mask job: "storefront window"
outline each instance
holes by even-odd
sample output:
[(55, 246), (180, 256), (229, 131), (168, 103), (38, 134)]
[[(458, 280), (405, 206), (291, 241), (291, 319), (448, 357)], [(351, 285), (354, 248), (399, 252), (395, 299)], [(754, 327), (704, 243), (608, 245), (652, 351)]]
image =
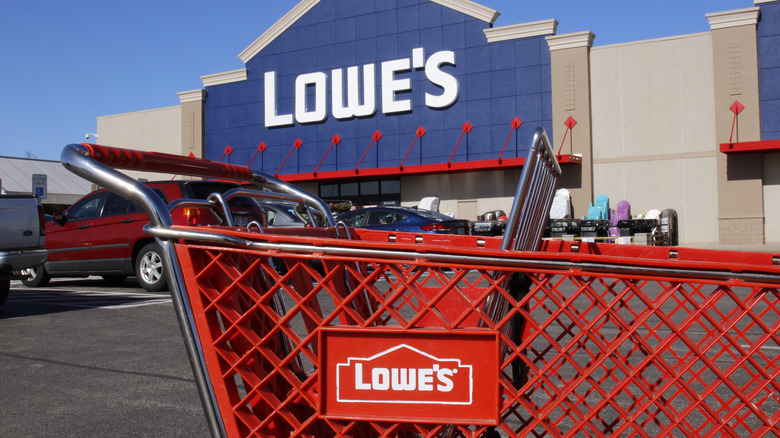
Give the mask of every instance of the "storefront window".
[(323, 184), (320, 186), (321, 198), (329, 198), (338, 197), (339, 193), (339, 184)]
[(340, 190), (340, 196), (345, 197), (353, 197), (359, 195), (359, 183), (342, 183)]
[(400, 205), (400, 180), (396, 179), (392, 180), (374, 180), (355, 182), (349, 182), (333, 184), (320, 184), (320, 197), (327, 202), (344, 202), (348, 201), (358, 207), (368, 205)]
[(379, 181), (367, 181), (360, 183), (360, 191), (361, 195), (379, 195)]
[(385, 180), (381, 182), (381, 189), (382, 193), (387, 194), (400, 194), (401, 192), (400, 180)]

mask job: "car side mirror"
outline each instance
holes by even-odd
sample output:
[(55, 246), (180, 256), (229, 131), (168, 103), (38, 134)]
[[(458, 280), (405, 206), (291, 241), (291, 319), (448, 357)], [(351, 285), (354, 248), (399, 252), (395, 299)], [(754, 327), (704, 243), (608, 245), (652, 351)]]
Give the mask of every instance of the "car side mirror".
[(64, 225), (67, 221), (67, 216), (61, 213), (58, 213), (53, 216), (53, 220), (57, 223), (61, 225)]

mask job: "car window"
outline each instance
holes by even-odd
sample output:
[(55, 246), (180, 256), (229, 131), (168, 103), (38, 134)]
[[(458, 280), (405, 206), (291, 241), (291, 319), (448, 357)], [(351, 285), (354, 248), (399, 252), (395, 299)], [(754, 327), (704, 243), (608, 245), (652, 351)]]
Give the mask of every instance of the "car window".
[[(161, 188), (152, 188), (153, 191), (161, 198), (164, 203), (169, 203), (168, 197), (166, 195)], [(136, 207), (138, 211), (142, 211), (141, 207), (136, 205)]]
[(390, 219), (389, 217), (388, 219), (388, 223), (394, 223), (399, 222), (404, 220), (408, 217), (407, 216), (403, 214), (395, 212)]
[(304, 224), (302, 220), (295, 215), (292, 205), (284, 203), (269, 203), (265, 202), (260, 204), (263, 209), (265, 210), (268, 216), (268, 226), (303, 226)]
[(237, 196), (228, 200), (228, 206), (232, 208), (242, 208), (251, 209), (258, 208), (258, 204), (256, 200), (251, 197), (241, 196)]
[(131, 203), (129, 200), (114, 193), (109, 193), (103, 206), (101, 214), (101, 217), (105, 217), (117, 215), (127, 214)]
[(368, 213), (364, 211), (362, 212), (357, 212), (340, 216), (339, 215), (339, 220), (344, 222), (346, 225), (356, 227), (362, 226), (365, 218)]
[(68, 220), (73, 221), (91, 219), (97, 217), (100, 205), (106, 194), (106, 192), (102, 192), (90, 197), (85, 198), (79, 201), (69, 208), (67, 214)]
[(275, 211), (271, 209), (265, 209), (267, 210), (268, 226), (273, 226), (276, 216), (276, 211)]
[[(101, 217), (107, 217), (117, 215), (139, 213), (143, 212), (142, 208), (134, 202), (132, 202), (128, 199), (111, 192), (110, 192), (107, 197), (101, 213)], [(166, 204), (168, 203), (167, 198), (161, 189), (156, 188), (151, 188)]]
[(377, 225), (392, 224), (401, 221), (407, 217), (399, 213), (388, 211), (372, 211), (369, 216), (367, 225)]
[(288, 216), (284, 215), (284, 210), (278, 210), (275, 208), (265, 205), (263, 207), (267, 214), (269, 226), (281, 226), (289, 223), (293, 223), (295, 221)]
[[(139, 205), (134, 202), (130, 202), (127, 214), (134, 213), (139, 213), (143, 212), (143, 209)], [(162, 197), (163, 200), (165, 200), (165, 197)]]

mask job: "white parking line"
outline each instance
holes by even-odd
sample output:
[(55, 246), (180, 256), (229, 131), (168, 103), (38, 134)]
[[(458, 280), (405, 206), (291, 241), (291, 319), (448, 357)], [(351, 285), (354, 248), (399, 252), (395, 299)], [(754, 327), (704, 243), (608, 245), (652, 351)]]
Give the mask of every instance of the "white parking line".
[[(780, 350), (780, 346), (763, 346), (758, 349), (765, 350)], [(743, 348), (748, 349), (752, 347), (748, 345), (739, 345)]]
[(169, 298), (165, 299), (161, 299), (146, 301), (141, 303), (131, 304), (126, 304), (111, 306), (102, 306), (99, 308), (106, 309), (121, 309), (147, 306), (161, 304), (171, 304), (172, 300)]
[(162, 294), (127, 292), (99, 291), (55, 290), (16, 290), (12, 289), (6, 302), (11, 303), (32, 303), (75, 308), (100, 308), (113, 310), (145, 306), (172, 303), (170, 296)]

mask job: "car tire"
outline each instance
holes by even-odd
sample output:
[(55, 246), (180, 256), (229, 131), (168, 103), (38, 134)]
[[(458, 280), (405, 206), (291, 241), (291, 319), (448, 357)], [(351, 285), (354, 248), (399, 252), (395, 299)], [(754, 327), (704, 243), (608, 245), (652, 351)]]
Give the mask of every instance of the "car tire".
[(0, 305), (2, 305), (6, 300), (9, 294), (10, 288), (10, 277), (6, 276), (2, 276), (4, 277), (0, 277)]
[(167, 285), (166, 272), (166, 268), (163, 262), (161, 248), (155, 243), (150, 243), (142, 247), (136, 258), (135, 269), (137, 279), (142, 288), (148, 291), (153, 292), (164, 290)]
[(47, 286), (52, 276), (47, 272), (44, 266), (40, 266), (35, 268), (29, 268), (22, 271), (23, 273), (27, 272), (27, 277), (23, 278), (22, 282), (25, 286), (32, 287), (42, 287)]

